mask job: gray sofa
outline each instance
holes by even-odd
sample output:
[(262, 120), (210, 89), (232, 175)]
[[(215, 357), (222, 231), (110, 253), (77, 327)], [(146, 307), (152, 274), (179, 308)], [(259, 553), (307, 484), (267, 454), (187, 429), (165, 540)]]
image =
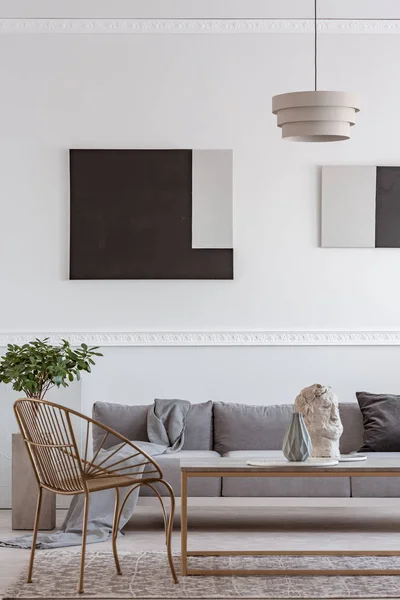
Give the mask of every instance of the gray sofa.
[[(247, 459), (251, 457), (271, 458), (282, 455), (281, 448), (284, 435), (293, 411), (293, 404), (258, 406), (210, 401), (191, 405), (188, 415), (183, 448), (179, 453), (161, 455), (156, 459), (162, 470), (165, 478), (173, 487), (176, 495), (180, 497), (180, 459), (186, 457), (230, 457)], [(248, 486), (248, 481), (240, 478), (194, 478), (189, 480), (188, 492), (190, 496), (201, 497), (400, 497), (400, 481), (396, 478), (334, 478), (286, 477), (282, 478), (252, 478), (252, 485)], [(146, 424), (148, 405), (129, 406), (110, 403), (96, 402), (93, 407), (93, 418), (117, 431), (133, 441), (148, 441)], [(340, 444), (342, 454), (357, 451), (363, 443), (363, 419), (357, 403), (341, 403), (340, 413), (344, 428)], [(103, 433), (95, 428), (93, 434), (94, 450), (103, 438)], [(151, 490), (141, 490), (141, 495), (152, 495)], [(108, 438), (108, 447), (117, 442)], [(397, 457), (397, 453), (389, 453), (384, 456)]]

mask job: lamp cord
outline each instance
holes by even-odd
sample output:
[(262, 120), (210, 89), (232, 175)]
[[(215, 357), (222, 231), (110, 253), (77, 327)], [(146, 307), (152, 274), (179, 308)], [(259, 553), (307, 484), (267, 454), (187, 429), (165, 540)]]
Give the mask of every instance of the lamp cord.
[(316, 92), (317, 90), (317, 52), (318, 48), (317, 43), (317, 0), (314, 0), (314, 87)]

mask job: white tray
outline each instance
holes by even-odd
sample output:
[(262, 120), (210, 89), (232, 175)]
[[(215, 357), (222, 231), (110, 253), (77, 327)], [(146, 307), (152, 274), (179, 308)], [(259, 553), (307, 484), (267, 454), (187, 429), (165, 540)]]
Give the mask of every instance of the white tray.
[(338, 464), (340, 460), (334, 459), (328, 459), (310, 458), (305, 461), (297, 462), (298, 461), (276, 460), (258, 460), (256, 459), (247, 461), (247, 465), (251, 466), (264, 467), (297, 467), (301, 468), (308, 467), (319, 467), (334, 466)]
[(353, 455), (349, 454), (351, 455), (341, 455), (339, 459), (339, 462), (358, 462), (367, 460), (367, 456), (363, 455), (359, 455), (355, 454)]

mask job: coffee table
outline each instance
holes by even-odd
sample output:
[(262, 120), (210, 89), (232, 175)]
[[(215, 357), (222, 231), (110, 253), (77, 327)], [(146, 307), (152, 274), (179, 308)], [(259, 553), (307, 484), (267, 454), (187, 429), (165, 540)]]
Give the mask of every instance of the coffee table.
[(400, 477), (400, 459), (382, 459), (368, 457), (367, 461), (350, 463), (346, 462), (333, 466), (323, 467), (298, 465), (277, 459), (272, 466), (250, 466), (243, 460), (226, 458), (204, 459), (183, 459), (180, 464), (181, 474), (181, 561), (182, 575), (309, 575), (400, 575), (400, 569), (289, 569), (284, 570), (278, 569), (196, 569), (188, 567), (188, 557), (199, 556), (258, 556), (262, 555), (345, 556), (400, 556), (400, 550), (314, 550), (310, 551), (282, 550), (245, 550), (188, 550), (187, 486), (189, 478), (196, 477), (289, 477)]

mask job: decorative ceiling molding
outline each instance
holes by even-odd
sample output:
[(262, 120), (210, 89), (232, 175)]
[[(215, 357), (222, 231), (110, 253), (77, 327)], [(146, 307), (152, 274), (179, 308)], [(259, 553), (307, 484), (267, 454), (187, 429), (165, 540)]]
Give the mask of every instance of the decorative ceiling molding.
[(269, 346), (400, 346), (400, 332), (378, 331), (228, 331), (178, 332), (134, 332), (130, 333), (116, 332), (53, 332), (49, 333), (41, 332), (20, 332), (0, 333), (0, 347), (4, 347), (8, 344), (21, 344), (26, 343), (35, 338), (49, 338), (52, 343), (57, 343), (63, 338), (69, 340), (73, 346), (83, 343), (91, 345), (122, 347), (159, 346)]
[[(313, 32), (314, 22), (310, 19), (159, 19), (81, 19), (62, 19), (58, 18), (36, 19), (26, 18), (12, 19), (2, 18), (0, 22), (0, 34), (33, 33), (41, 34), (45, 33), (70, 34), (82, 33), (91, 34), (145, 34), (168, 33), (177, 34), (182, 33), (203, 34), (268, 33), (309, 33)], [(321, 19), (318, 23), (318, 28), (321, 33), (366, 34), (400, 34), (400, 20), (327, 20)]]

